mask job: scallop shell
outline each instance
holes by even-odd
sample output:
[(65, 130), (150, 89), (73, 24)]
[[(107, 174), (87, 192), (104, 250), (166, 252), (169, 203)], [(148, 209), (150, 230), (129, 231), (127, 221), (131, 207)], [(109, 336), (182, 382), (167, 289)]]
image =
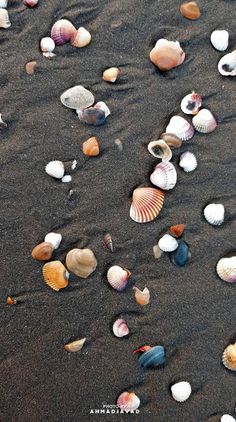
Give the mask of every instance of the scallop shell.
[(110, 268), (107, 273), (107, 279), (109, 283), (114, 289), (118, 291), (122, 291), (126, 286), (128, 282), (128, 278), (129, 278), (131, 274), (128, 270), (124, 269), (119, 266), (116, 265), (111, 267)]
[(0, 8), (7, 8), (8, 2), (8, 0), (0, 0)]
[(223, 353), (222, 360), (223, 363), (226, 368), (232, 370), (232, 371), (236, 371), (236, 343), (235, 343), (227, 346)]
[(64, 44), (70, 40), (72, 36), (76, 31), (76, 29), (72, 23), (69, 20), (65, 19), (60, 19), (52, 26), (51, 33), (51, 37), (54, 41), (56, 45), (60, 45)]
[(88, 141), (83, 142), (82, 149), (83, 149), (83, 153), (87, 156), (98, 156), (100, 151), (98, 138), (96, 137), (92, 137), (87, 140)]
[(171, 118), (169, 123), (167, 127), (166, 128), (166, 133), (172, 133), (182, 140), (182, 141), (186, 141), (191, 139), (193, 137), (194, 133), (194, 129), (192, 125), (185, 119), (180, 116), (176, 115)]
[(232, 256), (234, 257), (226, 258), (222, 258), (218, 261), (216, 269), (218, 276), (223, 280), (227, 282), (232, 283), (236, 282), (236, 256)]
[(190, 396), (192, 392), (192, 389), (190, 383), (186, 381), (181, 381), (171, 386), (171, 390), (172, 396), (177, 402), (183, 402), (187, 400)]
[(218, 204), (212, 203), (213, 204), (209, 204), (205, 207), (204, 212), (205, 219), (212, 225), (217, 226), (221, 225), (224, 221), (224, 216), (225, 210), (223, 205), (222, 204)]
[(128, 412), (133, 412), (139, 408), (140, 404), (140, 400), (136, 394), (132, 392), (124, 392), (118, 397), (117, 402), (117, 406), (122, 410)]
[(150, 300), (150, 293), (148, 288), (146, 286), (143, 291), (142, 291), (135, 286), (133, 288), (135, 296), (136, 301), (139, 305), (144, 306), (148, 304), (149, 304)]
[(228, 31), (224, 30), (214, 30), (211, 35), (211, 42), (214, 48), (219, 51), (224, 51), (228, 48), (229, 40), (229, 35)]
[(202, 103), (202, 99), (201, 95), (196, 93), (193, 91), (192, 93), (187, 95), (182, 99), (181, 104), (181, 110), (186, 114), (190, 114), (194, 115), (198, 113), (200, 108), (201, 108)]
[(36, 246), (32, 251), (32, 255), (33, 259), (41, 261), (47, 261), (51, 259), (53, 251), (53, 247), (50, 243), (44, 242)]
[(169, 234), (165, 234), (165, 235), (161, 237), (158, 243), (159, 248), (164, 252), (172, 252), (178, 248), (178, 243), (176, 239), (170, 235)]
[(215, 119), (211, 112), (207, 109), (201, 109), (198, 114), (193, 117), (192, 122), (194, 127), (198, 132), (203, 133), (209, 133), (213, 131), (214, 131), (217, 126), (217, 124)]
[(113, 327), (113, 332), (115, 336), (119, 338), (127, 336), (129, 333), (129, 329), (127, 324), (125, 320), (123, 319), (118, 319), (114, 322)]
[(85, 29), (84, 27), (80, 27), (77, 31), (72, 34), (70, 43), (71, 41), (72, 46), (80, 48), (85, 47), (91, 42), (91, 36), (90, 32)]
[(53, 52), (55, 48), (55, 43), (53, 39), (49, 37), (45, 37), (41, 39), (40, 44), (40, 48), (42, 52)]
[(6, 29), (10, 27), (11, 25), (11, 23), (9, 19), (8, 11), (6, 9), (2, 8), (1, 10), (0, 8), (0, 28), (2, 28)]
[(45, 168), (46, 173), (52, 177), (59, 179), (61, 179), (64, 175), (64, 164), (60, 161), (52, 161), (48, 163)]
[(92, 107), (88, 108), (83, 110), (79, 109), (76, 110), (77, 114), (78, 114), (79, 120), (89, 125), (98, 126), (99, 126), (104, 124), (106, 119), (106, 115), (104, 111), (98, 108)]
[(97, 103), (94, 106), (94, 108), (96, 108), (100, 110), (104, 111), (106, 119), (111, 113), (111, 112), (109, 108), (108, 107), (105, 102), (101, 101)]
[(53, 247), (53, 249), (58, 249), (62, 240), (62, 235), (58, 233), (50, 232), (45, 236), (44, 241), (50, 243)]
[(111, 235), (108, 232), (104, 237), (104, 242), (107, 248), (108, 249), (112, 252), (114, 252), (113, 245), (113, 243)]
[(67, 90), (61, 95), (60, 99), (63, 105), (67, 107), (67, 108), (76, 109), (83, 109), (89, 107), (94, 103), (95, 99), (92, 93), (81, 85), (77, 85)]
[(182, 154), (181, 153), (179, 165), (185, 172), (190, 172), (194, 171), (197, 167), (197, 160), (194, 154), (188, 151)]
[(27, 6), (27, 7), (31, 7), (31, 8), (35, 7), (38, 3), (38, 0), (23, 0), (23, 4)]
[(230, 53), (223, 56), (220, 60), (218, 64), (218, 70), (221, 75), (226, 76), (236, 76), (236, 50), (234, 50), (234, 51)]
[(166, 39), (159, 39), (156, 43), (155, 47), (151, 50), (150, 55), (150, 59), (152, 63), (158, 67), (160, 71), (166, 71), (176, 67), (183, 63), (185, 58), (185, 54), (180, 45), (178, 41), (174, 42)]
[(64, 344), (64, 349), (69, 352), (76, 352), (80, 351), (83, 347), (86, 340), (86, 338), (81, 338), (83, 339), (76, 340), (65, 345)]
[(106, 69), (103, 73), (103, 80), (109, 82), (114, 83), (119, 77), (121, 73), (121, 72), (118, 68), (114, 67), (113, 67)]
[(196, 20), (200, 18), (201, 14), (201, 12), (198, 5), (195, 1), (191, 1), (186, 3), (181, 4), (180, 9), (181, 14), (188, 19), (192, 20)]
[(181, 237), (185, 229), (186, 225), (184, 224), (178, 224), (176, 225), (172, 225), (169, 229), (169, 230), (171, 233), (172, 234), (178, 238)]
[(160, 139), (160, 140), (150, 142), (148, 145), (148, 150), (154, 157), (162, 159), (163, 162), (167, 162), (171, 160), (172, 156), (172, 152), (171, 150), (164, 140)]
[(133, 192), (132, 203), (130, 209), (130, 215), (131, 219), (138, 223), (144, 223), (149, 222), (153, 220), (157, 217), (163, 206), (165, 196), (163, 192), (158, 189), (147, 187), (136, 188)]
[(64, 265), (59, 261), (52, 261), (48, 263), (46, 263), (43, 267), (43, 277), (48, 286), (52, 288), (53, 290), (58, 291), (63, 288), (67, 287), (68, 283), (69, 274), (66, 269)]
[(37, 63), (36, 61), (31, 61), (27, 63), (25, 67), (26, 73), (29, 75), (33, 75), (36, 67)]
[(169, 133), (162, 133), (160, 137), (162, 139), (166, 142), (167, 145), (173, 148), (180, 148), (182, 144), (182, 140), (180, 138), (173, 134)]
[(7, 123), (4, 122), (2, 118), (2, 114), (0, 112), (0, 130), (3, 130), (7, 128), (8, 127)]
[(221, 417), (221, 422), (236, 422), (236, 419), (230, 415), (226, 414)]
[(177, 180), (177, 173), (175, 168), (173, 164), (169, 162), (161, 162), (155, 167), (154, 171), (151, 175), (150, 177), (150, 181), (156, 186), (162, 189), (167, 190), (173, 189), (175, 187)]
[(97, 266), (97, 261), (95, 256), (92, 250), (90, 249), (79, 249), (75, 248), (68, 252), (68, 253), (66, 257), (66, 265), (69, 270), (76, 275), (82, 278), (88, 278), (95, 270)]

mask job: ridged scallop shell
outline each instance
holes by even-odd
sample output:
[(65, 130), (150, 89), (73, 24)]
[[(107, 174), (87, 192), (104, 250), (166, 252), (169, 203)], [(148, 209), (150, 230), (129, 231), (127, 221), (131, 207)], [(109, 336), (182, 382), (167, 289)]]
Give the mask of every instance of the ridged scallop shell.
[(172, 396), (177, 402), (183, 402), (187, 400), (190, 397), (192, 390), (190, 383), (186, 381), (181, 381), (171, 386), (171, 390)]
[(177, 173), (175, 168), (173, 164), (169, 162), (161, 162), (155, 167), (154, 171), (151, 175), (150, 177), (150, 181), (156, 186), (164, 190), (169, 190), (174, 188), (176, 184), (177, 180)]
[(53, 247), (53, 249), (58, 249), (62, 240), (62, 235), (58, 233), (50, 232), (45, 236), (44, 241), (50, 243)]
[(121, 338), (127, 336), (129, 333), (129, 329), (127, 324), (125, 320), (123, 319), (118, 319), (114, 322), (113, 327), (113, 332), (116, 337)]
[(192, 20), (196, 20), (200, 18), (201, 14), (201, 12), (198, 5), (195, 1), (191, 1), (186, 3), (181, 4), (180, 9), (181, 14), (188, 19)]
[(11, 23), (9, 19), (8, 11), (6, 9), (2, 8), (1, 10), (0, 8), (0, 28), (2, 28), (6, 29), (10, 27), (11, 25)]
[(109, 283), (115, 290), (122, 291), (126, 286), (128, 282), (128, 278), (129, 278), (131, 274), (128, 270), (124, 269), (119, 266), (116, 265), (111, 267), (110, 268), (107, 273), (107, 279)]
[(80, 121), (85, 123), (89, 125), (98, 126), (102, 125), (105, 123), (106, 119), (106, 115), (104, 111), (98, 108), (93, 107), (89, 107), (89, 108), (81, 110), (82, 109), (77, 109), (76, 111), (78, 115)]
[(135, 293), (135, 297), (136, 301), (139, 305), (143, 306), (147, 305), (150, 301), (150, 293), (148, 288), (146, 286), (143, 291), (142, 291), (135, 286), (134, 285), (133, 289)]
[(180, 116), (176, 115), (171, 118), (169, 123), (167, 127), (166, 128), (166, 133), (172, 133), (174, 134), (183, 141), (185, 141), (189, 140), (193, 137), (194, 133), (194, 129), (190, 123), (185, 119)]
[(201, 107), (202, 102), (202, 98), (200, 94), (198, 94), (193, 91), (192, 93), (187, 95), (182, 99), (181, 104), (181, 110), (186, 114), (190, 114), (194, 115), (198, 113), (198, 112)]
[(223, 363), (226, 368), (232, 370), (232, 371), (236, 371), (236, 343), (235, 343), (227, 346), (223, 353), (222, 360)]
[(76, 340), (65, 345), (64, 344), (64, 349), (69, 352), (73, 352), (72, 353), (80, 351), (83, 347), (85, 343), (86, 339), (87, 338), (81, 338), (83, 339)]
[(55, 48), (55, 43), (52, 38), (49, 37), (45, 37), (41, 39), (40, 44), (40, 48), (42, 52), (53, 52)]
[(23, 0), (23, 4), (27, 6), (28, 7), (32, 7), (32, 8), (36, 6), (38, 4), (38, 0)]
[(60, 99), (63, 105), (68, 108), (75, 109), (83, 109), (89, 107), (94, 103), (95, 99), (92, 93), (81, 85), (77, 85), (67, 90), (61, 95)]
[(41, 261), (47, 261), (51, 259), (53, 251), (53, 247), (50, 243), (44, 242), (43, 242), (38, 245), (32, 250), (32, 255), (33, 259)]
[(192, 153), (188, 151), (182, 154), (181, 153), (179, 165), (185, 172), (190, 172), (194, 171), (197, 167), (197, 161), (196, 156)]
[(178, 245), (178, 243), (176, 239), (170, 235), (169, 234), (165, 234), (165, 235), (161, 237), (158, 243), (159, 248), (164, 252), (172, 252), (177, 249)]
[(201, 109), (198, 114), (193, 117), (192, 122), (194, 127), (198, 132), (203, 133), (209, 133), (213, 131), (214, 131), (217, 126), (216, 120), (210, 111), (206, 109)]
[(164, 140), (161, 139), (156, 141), (151, 141), (148, 145), (148, 150), (150, 154), (157, 158), (160, 158), (163, 162), (167, 162), (171, 160), (172, 156), (172, 152), (171, 150)]
[(81, 48), (87, 46), (91, 41), (91, 36), (90, 32), (83, 27), (80, 27), (77, 31), (72, 34), (71, 38), (71, 42), (72, 46), (79, 48)]
[(236, 256), (232, 256), (234, 257), (226, 258), (222, 258), (218, 261), (216, 269), (218, 276), (223, 280), (227, 282), (232, 283), (236, 282)]
[(8, 0), (0, 0), (0, 8), (7, 8), (8, 2)]
[(171, 133), (162, 133), (160, 137), (162, 139), (166, 142), (166, 144), (172, 148), (180, 148), (182, 144), (182, 140), (178, 137), (175, 135)]
[(96, 108), (103, 111), (105, 114), (105, 118), (107, 118), (111, 113), (110, 109), (108, 107), (105, 102), (101, 101), (100, 101), (94, 105), (94, 108)]
[(183, 63), (185, 57), (185, 53), (180, 46), (178, 41), (174, 42), (162, 38), (157, 41), (155, 47), (151, 50), (150, 55), (150, 61), (158, 67), (160, 71), (166, 71), (176, 67)]
[(138, 223), (144, 223), (149, 222), (153, 220), (157, 217), (163, 206), (165, 194), (158, 189), (147, 187), (136, 188), (133, 192), (132, 203), (130, 209), (130, 215), (131, 219)]
[(64, 164), (60, 161), (56, 160), (48, 163), (45, 168), (46, 173), (52, 177), (56, 178), (57, 179), (61, 179), (64, 175)]
[(103, 80), (109, 82), (114, 83), (119, 77), (121, 73), (121, 72), (118, 68), (114, 67), (113, 67), (106, 69), (103, 73)]
[(234, 51), (230, 53), (223, 56), (220, 60), (218, 64), (218, 70), (221, 75), (226, 76), (236, 76), (236, 50), (234, 50)]
[(66, 269), (64, 265), (59, 261), (52, 261), (48, 263), (46, 263), (43, 267), (43, 277), (48, 286), (52, 288), (53, 290), (58, 291), (63, 288), (67, 287), (68, 283), (69, 274)]
[(69, 270), (76, 275), (82, 278), (86, 278), (90, 276), (95, 270), (97, 266), (97, 261), (95, 256), (92, 250), (90, 249), (79, 249), (75, 248), (68, 252), (68, 253), (66, 257), (66, 265)]
[(229, 40), (229, 35), (228, 31), (224, 30), (214, 30), (211, 34), (211, 42), (214, 48), (219, 51), (224, 51), (228, 48)]
[(230, 415), (226, 414), (221, 417), (221, 422), (236, 422), (236, 419)]
[(124, 392), (118, 397), (117, 402), (117, 406), (122, 410), (127, 412), (131, 412), (137, 410), (140, 405), (140, 400), (136, 395), (135, 393), (131, 392)]
[(86, 156), (98, 156), (100, 151), (98, 138), (96, 137), (92, 137), (87, 140), (88, 141), (83, 142), (82, 148), (83, 152)]
[(213, 204), (209, 204), (205, 207), (204, 212), (205, 219), (212, 225), (217, 226), (221, 225), (224, 221), (224, 216), (225, 210), (223, 205), (221, 204), (217, 204), (211, 203)]
[(76, 31), (76, 29), (72, 23), (69, 20), (65, 19), (60, 19), (52, 26), (51, 33), (51, 37), (54, 41), (56, 45), (61, 45), (67, 43), (65, 42), (69, 42), (72, 36)]

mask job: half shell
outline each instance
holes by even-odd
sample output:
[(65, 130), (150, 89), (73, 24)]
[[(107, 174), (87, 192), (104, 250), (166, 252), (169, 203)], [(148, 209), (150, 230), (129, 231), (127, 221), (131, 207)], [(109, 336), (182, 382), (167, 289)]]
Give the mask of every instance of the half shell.
[(159, 158), (164, 162), (170, 161), (172, 157), (172, 152), (171, 150), (164, 140), (160, 139), (160, 140), (150, 142), (148, 145), (148, 150), (154, 157)]
[(0, 10), (0, 28), (2, 28), (6, 29), (10, 27), (11, 25), (11, 23), (9, 19), (8, 11), (6, 9), (2, 8)]
[(173, 134), (169, 133), (162, 133), (160, 137), (166, 142), (166, 144), (172, 148), (180, 148), (182, 144), (182, 140), (180, 138)]
[(125, 320), (123, 319), (118, 319), (114, 322), (113, 327), (113, 332), (116, 337), (121, 338), (127, 336), (129, 333), (129, 329), (127, 324)]
[(46, 173), (52, 177), (56, 178), (57, 179), (61, 179), (64, 175), (64, 164), (60, 161), (52, 161), (48, 163), (45, 168)]
[(175, 187), (177, 180), (177, 173), (175, 168), (173, 164), (169, 162), (161, 162), (155, 167), (154, 171), (151, 175), (150, 177), (150, 181), (156, 186), (162, 189), (167, 190), (173, 189)]
[(190, 383), (186, 381), (181, 381), (171, 386), (171, 390), (172, 396), (177, 402), (183, 402), (187, 400), (190, 396), (192, 391)]
[(60, 19), (52, 26), (51, 33), (51, 37), (54, 41), (56, 45), (60, 45), (64, 44), (70, 40), (72, 36), (76, 31), (76, 29), (72, 23), (69, 20), (65, 19)]
[(207, 109), (201, 109), (197, 115), (193, 117), (192, 122), (194, 127), (198, 132), (203, 133), (209, 133), (213, 131), (214, 131), (217, 126), (216, 120), (215, 119), (211, 112)]
[(182, 154), (181, 153), (179, 165), (185, 172), (190, 172), (194, 171), (197, 167), (197, 160), (194, 154), (188, 151)]
[(74, 109), (83, 109), (89, 107), (94, 103), (95, 99), (92, 93), (81, 85), (77, 85), (67, 90), (61, 95), (60, 99), (63, 105), (69, 108)]
[(221, 75), (226, 76), (236, 76), (236, 50), (234, 50), (234, 51), (230, 53), (223, 56), (220, 60), (218, 64), (218, 70)]
[(212, 225), (217, 226), (221, 225), (224, 221), (224, 216), (225, 210), (223, 205), (221, 204), (217, 204), (214, 203), (207, 205), (204, 210), (204, 215), (206, 220)]
[(236, 371), (236, 343), (235, 343), (227, 346), (223, 353), (222, 360), (223, 363), (226, 368), (232, 370), (232, 371)]
[(211, 37), (211, 42), (214, 48), (219, 51), (224, 51), (228, 48), (229, 40), (229, 35), (228, 31), (224, 30), (216, 30), (212, 32)]
[(155, 47), (151, 50), (150, 55), (150, 61), (158, 67), (160, 71), (166, 71), (176, 67), (183, 63), (185, 58), (185, 54), (180, 45), (178, 41), (174, 42), (163, 38), (164, 39), (159, 39), (156, 43)]
[(226, 258), (222, 258), (218, 261), (216, 269), (218, 276), (223, 280), (227, 282), (232, 283), (236, 282), (236, 256), (232, 256), (234, 257)]
[(64, 344), (64, 349), (69, 352), (75, 352), (80, 351), (83, 347), (86, 340), (86, 338), (81, 338), (83, 339), (76, 340), (65, 345)]
[(143, 291), (142, 291), (135, 286), (133, 288), (135, 296), (136, 301), (139, 305), (144, 306), (148, 304), (150, 300), (150, 293), (148, 288), (146, 286)]
[(144, 223), (149, 222), (153, 220), (157, 217), (163, 206), (165, 196), (163, 192), (158, 189), (147, 187), (136, 188), (133, 192), (132, 203), (130, 209), (130, 215), (131, 219), (138, 223)]
[(140, 405), (140, 400), (136, 395), (135, 393), (131, 392), (124, 392), (118, 397), (117, 402), (117, 406), (122, 410), (127, 412), (131, 412), (137, 410)]
[(194, 130), (192, 126), (187, 120), (180, 116), (176, 115), (171, 118), (169, 123), (167, 127), (166, 128), (166, 133), (172, 133), (174, 134), (183, 141), (185, 141), (189, 140), (193, 137), (194, 133)]
[(107, 279), (109, 283), (114, 289), (118, 291), (122, 291), (126, 286), (128, 282), (128, 278), (129, 278), (131, 274), (128, 270), (124, 269), (119, 266), (116, 265), (111, 267), (110, 268), (107, 273)]
[(95, 256), (92, 250), (90, 249), (79, 249), (75, 248), (68, 252), (68, 253), (66, 257), (66, 264), (68, 269), (73, 273), (78, 276), (82, 278), (86, 278), (90, 276), (95, 270), (97, 266), (97, 261)]
[(165, 235), (161, 237), (158, 243), (159, 248), (164, 252), (172, 252), (177, 249), (178, 245), (178, 243), (176, 239), (170, 235), (169, 234), (165, 234)]
[(66, 269), (64, 265), (59, 261), (52, 261), (48, 263), (46, 263), (43, 267), (43, 277), (48, 286), (52, 288), (53, 290), (58, 291), (63, 288), (67, 287), (68, 283), (69, 274)]
[(182, 99), (181, 104), (181, 110), (186, 114), (190, 114), (194, 115), (198, 113), (198, 112), (201, 107), (202, 102), (202, 98), (201, 95), (198, 94), (193, 91), (192, 93), (187, 95)]

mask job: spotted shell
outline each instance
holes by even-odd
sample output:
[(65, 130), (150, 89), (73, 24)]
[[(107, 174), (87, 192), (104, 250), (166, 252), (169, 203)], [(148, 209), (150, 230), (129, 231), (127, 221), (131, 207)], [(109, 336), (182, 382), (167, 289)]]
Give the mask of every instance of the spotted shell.
[(118, 291), (122, 291), (126, 286), (128, 282), (128, 278), (130, 277), (131, 273), (126, 269), (124, 269), (119, 266), (116, 265), (111, 267), (110, 268), (107, 273), (107, 279), (109, 283), (114, 289)]
[(99, 145), (99, 141), (97, 137), (92, 137), (87, 140), (88, 141), (83, 142), (82, 148), (83, 152), (86, 156), (98, 156), (100, 151)]
[(178, 243), (176, 239), (170, 235), (169, 234), (165, 234), (165, 235), (161, 237), (158, 243), (159, 248), (164, 252), (172, 252), (178, 248)]
[(130, 215), (131, 219), (138, 223), (144, 223), (149, 222), (153, 220), (157, 217), (161, 210), (163, 206), (165, 196), (163, 192), (158, 189), (147, 187), (136, 188), (133, 192), (132, 203), (130, 209)]
[(2, 8), (0, 10), (0, 28), (6, 29), (10, 27), (11, 25), (11, 23), (9, 19), (8, 11), (6, 9)]
[(205, 218), (209, 224), (216, 226), (217, 226), (221, 225), (224, 221), (224, 216), (225, 210), (223, 205), (222, 204), (218, 204), (212, 203), (213, 204), (208, 204), (204, 209), (204, 214)]
[(129, 333), (129, 329), (127, 324), (125, 320), (120, 318), (115, 321), (113, 325), (113, 332), (115, 336), (119, 338), (127, 336)]
[(193, 117), (192, 122), (194, 127), (198, 132), (203, 133), (209, 133), (215, 130), (217, 126), (217, 123), (214, 117), (211, 112), (207, 109), (201, 109), (197, 115)]
[(97, 266), (97, 261), (95, 256), (92, 250), (90, 249), (79, 249), (75, 248), (68, 252), (68, 253), (66, 257), (66, 264), (68, 269), (73, 273), (78, 276), (82, 278), (88, 278), (95, 270)]
[(64, 265), (59, 261), (52, 261), (43, 265), (43, 276), (44, 280), (48, 286), (52, 288), (53, 290), (58, 291), (63, 288), (67, 287), (68, 283), (69, 274), (66, 269)]
[(166, 71), (176, 67), (183, 63), (185, 58), (185, 54), (180, 45), (178, 41), (174, 42), (166, 39), (159, 39), (156, 43), (155, 47), (151, 50), (150, 55), (150, 59), (152, 63), (158, 67), (160, 71)]
[(156, 186), (164, 190), (170, 190), (174, 188), (177, 182), (177, 173), (175, 168), (173, 164), (169, 162), (161, 162), (155, 167), (154, 171), (151, 175), (150, 177), (150, 181)]
[(216, 269), (218, 276), (223, 280), (229, 283), (233, 283), (236, 282), (236, 256), (232, 256), (234, 257), (226, 258), (222, 258), (218, 261)]
[(54, 250), (52, 245), (50, 243), (44, 242), (36, 246), (32, 251), (32, 255), (33, 259), (41, 261), (47, 261), (51, 259), (53, 251)]
[(156, 141), (151, 141), (148, 145), (148, 150), (150, 154), (157, 158), (159, 158), (164, 162), (170, 161), (172, 157), (172, 152), (170, 148), (166, 143), (164, 140), (161, 139)]
[(198, 94), (193, 91), (192, 93), (187, 95), (182, 99), (181, 104), (181, 110), (186, 114), (190, 114), (194, 115), (198, 113), (198, 112), (201, 107), (202, 102), (202, 98), (200, 94)]
[(191, 139), (194, 135), (194, 131), (193, 127), (187, 120), (180, 116), (176, 115), (171, 118), (169, 123), (167, 127), (166, 128), (166, 133), (172, 133), (182, 140), (182, 141), (186, 141)]
[(232, 370), (232, 371), (236, 371), (236, 343), (235, 343), (227, 346), (223, 353), (222, 360), (223, 363), (226, 368)]
[(72, 46), (79, 48), (86, 47), (91, 41), (91, 36), (90, 32), (85, 29), (84, 27), (80, 27), (79, 29), (72, 34), (71, 38), (71, 42)]
[(136, 395), (135, 393), (131, 392), (124, 392), (118, 397), (117, 402), (117, 406), (122, 410), (127, 412), (131, 412), (136, 410), (139, 408), (140, 404), (140, 400)]
[(197, 161), (196, 156), (192, 153), (188, 151), (184, 152), (186, 153), (181, 154), (180, 159), (179, 166), (186, 172), (190, 172), (194, 171), (197, 167)]
[(76, 31), (75, 27), (74, 26), (69, 20), (65, 19), (60, 19), (52, 26), (51, 33), (51, 37), (54, 41), (56, 45), (60, 45), (64, 44), (70, 40), (72, 36)]
[(187, 400), (190, 396), (192, 392), (192, 389), (190, 383), (186, 381), (181, 381), (171, 386), (171, 390), (172, 396), (177, 402), (183, 402)]

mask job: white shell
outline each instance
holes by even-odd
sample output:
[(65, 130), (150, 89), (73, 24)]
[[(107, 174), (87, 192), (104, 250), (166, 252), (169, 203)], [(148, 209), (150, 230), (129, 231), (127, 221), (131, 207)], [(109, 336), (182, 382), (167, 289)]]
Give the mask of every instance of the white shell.
[(8, 2), (8, 0), (0, 0), (0, 8), (7, 8)]
[(71, 175), (66, 175), (62, 177), (61, 181), (64, 183), (68, 183), (72, 181), (72, 179)]
[(188, 151), (182, 154), (181, 153), (180, 159), (179, 166), (182, 167), (185, 172), (190, 172), (196, 169), (197, 165), (197, 160), (194, 154)]
[(216, 269), (218, 276), (223, 280), (229, 283), (235, 283), (236, 281), (236, 256), (232, 256), (234, 257), (226, 258), (222, 258), (218, 261)]
[(104, 111), (105, 115), (105, 117), (109, 116), (111, 113), (110, 109), (108, 107), (105, 103), (106, 102), (101, 101), (97, 103), (94, 106), (94, 108), (100, 109), (100, 110)]
[(62, 235), (58, 233), (50, 232), (45, 236), (44, 241), (51, 244), (54, 250), (59, 248), (57, 247), (59, 247), (62, 240)]
[(175, 168), (173, 164), (169, 162), (161, 162), (155, 167), (154, 171), (151, 175), (150, 177), (150, 181), (156, 186), (162, 189), (167, 190), (173, 189), (176, 184), (177, 180), (177, 173)]
[(123, 319), (118, 319), (114, 322), (113, 327), (113, 332), (116, 337), (121, 338), (127, 336), (129, 333), (129, 329), (127, 324), (125, 320)]
[(204, 212), (205, 219), (212, 225), (217, 226), (221, 225), (224, 221), (224, 216), (225, 210), (223, 205), (222, 204), (218, 204), (212, 203), (213, 204), (209, 204), (205, 207)]
[(116, 265), (111, 267), (110, 268), (107, 273), (107, 279), (109, 283), (114, 289), (119, 291), (123, 290), (126, 286), (128, 281), (129, 273), (127, 270), (125, 270), (119, 266)]
[(72, 35), (71, 43), (73, 46), (78, 47), (80, 48), (85, 47), (91, 42), (91, 36), (90, 32), (83, 27), (80, 27), (77, 31), (74, 37)]
[(52, 161), (47, 164), (45, 168), (46, 173), (52, 177), (59, 179), (61, 179), (64, 175), (64, 164), (60, 161), (59, 161), (55, 160), (57, 161)]
[(53, 51), (55, 48), (55, 43), (53, 39), (49, 37), (45, 37), (41, 39), (40, 43), (40, 47), (42, 52), (53, 52)]
[(175, 135), (181, 139), (182, 141), (186, 141), (191, 139), (192, 138), (194, 134), (194, 130), (191, 124), (181, 116), (176, 115), (171, 118), (169, 123), (165, 131), (167, 133), (171, 133)]
[(207, 109), (201, 109), (198, 114), (193, 117), (192, 122), (194, 127), (198, 132), (203, 133), (209, 133), (213, 131), (214, 131), (217, 126), (217, 124), (215, 119), (211, 112)]
[(178, 402), (183, 402), (187, 400), (190, 396), (192, 391), (190, 383), (185, 381), (181, 381), (171, 386), (172, 397)]
[(201, 95), (196, 93), (193, 90), (193, 92), (187, 95), (182, 99), (181, 104), (181, 110), (186, 114), (190, 114), (194, 115), (197, 114), (200, 108), (202, 103), (202, 99)]
[(72, 171), (73, 169), (74, 171), (77, 165), (77, 160), (73, 160), (71, 167)]
[(158, 243), (159, 248), (164, 252), (171, 252), (177, 249), (178, 245), (178, 243), (176, 239), (170, 235), (169, 234), (165, 234), (165, 235), (161, 237)]
[(94, 104), (95, 99), (92, 93), (81, 85), (77, 85), (67, 90), (61, 95), (60, 99), (63, 105), (69, 108), (74, 109), (84, 109), (89, 107)]
[(224, 30), (216, 30), (212, 32), (211, 37), (211, 42), (214, 48), (219, 51), (224, 51), (228, 48), (229, 40), (229, 35), (228, 31)]
[(132, 392), (124, 392), (118, 397), (117, 402), (117, 406), (124, 412), (132, 412), (136, 410), (140, 405), (140, 400), (138, 396), (136, 396), (136, 394)]
[(226, 414), (221, 417), (221, 422), (236, 422), (235, 418), (234, 418), (230, 415)]
[(234, 50), (234, 51), (230, 53), (223, 56), (220, 60), (218, 64), (218, 70), (221, 75), (226, 76), (236, 76), (236, 50)]
[(0, 8), (0, 28), (2, 28), (6, 29), (10, 27), (11, 25), (11, 23), (9, 19), (8, 11), (6, 9), (2, 8)]

